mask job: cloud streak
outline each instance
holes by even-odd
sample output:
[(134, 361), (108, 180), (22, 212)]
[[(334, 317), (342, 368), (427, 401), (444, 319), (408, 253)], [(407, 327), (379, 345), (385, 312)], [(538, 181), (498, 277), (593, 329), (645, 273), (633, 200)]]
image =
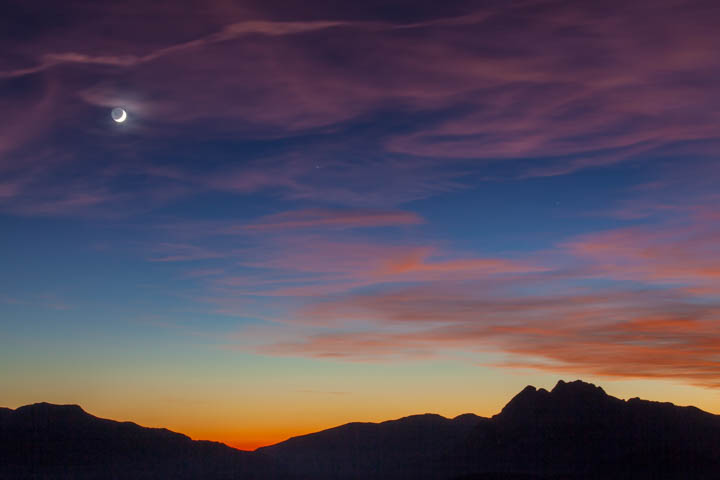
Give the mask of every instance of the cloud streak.
[(233, 40), (246, 35), (253, 35), (282, 36), (300, 34), (335, 27), (347, 25), (349, 22), (273, 22), (257, 20), (232, 23), (222, 28), (219, 32), (193, 40), (161, 48), (141, 56), (131, 55), (90, 55), (78, 52), (46, 53), (41, 55), (40, 61), (36, 66), (4, 71), (0, 71), (0, 78), (11, 78), (34, 74), (64, 64), (78, 64), (120, 67), (133, 67), (144, 63), (151, 62), (165, 56), (180, 53), (187, 50), (201, 48), (217, 43)]
[[(451, 294), (428, 296), (427, 292), (409, 290), (380, 296), (352, 297), (341, 303), (317, 307), (309, 313), (346, 319), (363, 318), (363, 309), (368, 318), (379, 319), (385, 326), (368, 330), (319, 333), (300, 339), (281, 341), (256, 348), (265, 354), (344, 359), (350, 361), (383, 361), (447, 356), (452, 352), (482, 353), (499, 351), (512, 354), (512, 359), (494, 366), (537, 369), (555, 372), (580, 372), (588, 374), (633, 378), (669, 378), (716, 388), (720, 364), (714, 353), (720, 339), (718, 304), (697, 305), (687, 298), (668, 301), (643, 293), (611, 292), (560, 297), (483, 299), (474, 296)], [(412, 326), (400, 331), (394, 326), (398, 323)]]
[(422, 224), (423, 220), (416, 214), (411, 212), (372, 210), (351, 210), (347, 211), (324, 209), (305, 209), (296, 211), (284, 212), (267, 216), (254, 223), (240, 227), (243, 231), (254, 232), (268, 232), (286, 230), (321, 228), (345, 229), (352, 228), (377, 227)]
[[(0, 153), (63, 133), (63, 126), (102, 107), (126, 105), (135, 122), (126, 129), (140, 148), (133, 153), (116, 154), (106, 132), (93, 138), (107, 144), (116, 165), (143, 165), (148, 181), (180, 181), (191, 196), (210, 189), (244, 194), (273, 191), (291, 199), (320, 202), (323, 206), (388, 207), (467, 187), (467, 175), (520, 179), (571, 174), (576, 171), (645, 160), (674, 145), (691, 154), (717, 155), (699, 143), (717, 141), (720, 123), (717, 82), (707, 81), (720, 71), (714, 45), (718, 43), (717, 14), (702, 1), (687, 2), (682, 8), (671, 1), (625, 5), (615, 1), (602, 5), (564, 2), (516, 2), (443, 16), (441, 9), (429, 17), (403, 23), (318, 10), (311, 19), (282, 20), (263, 13), (269, 6), (234, 8), (216, 3), (195, 13), (193, 2), (161, 24), (159, 10), (149, 6), (109, 11), (104, 28), (121, 29), (129, 19), (137, 25), (138, 37), (110, 38), (87, 21), (75, 26), (71, 35), (37, 36), (23, 45), (9, 44), (15, 60), (0, 75), (8, 81), (26, 82), (45, 77), (58, 88), (42, 101), (20, 101), (7, 106), (7, 118), (22, 119), (0, 132)], [(249, 156), (233, 169), (193, 168), (200, 160), (176, 166), (170, 178), (157, 175), (165, 166), (127, 157), (162, 158), (152, 140), (177, 141), (179, 128), (199, 143), (209, 138), (292, 139), (306, 135), (329, 135), (313, 145), (291, 146), (268, 157)], [(82, 154), (72, 162), (92, 180), (103, 174)], [(383, 128), (378, 132), (356, 128), (371, 119)], [(52, 163), (43, 163), (45, 170), (58, 172)]]
[[(720, 284), (717, 167), (695, 172), (697, 163), (717, 164), (720, 126), (720, 37), (718, 9), (706, 0), (638, 2), (521, 1), (493, 5), (417, 6), (418, 15), (400, 22), (386, 9), (321, 6), (297, 15), (286, 2), (227, 3), (180, 0), (171, 7), (133, 2), (121, 5), (65, 6), (78, 14), (43, 28), (0, 32), (3, 43), (0, 108), (0, 210), (5, 214), (37, 216), (129, 217), (154, 227), (171, 217), (178, 228), (154, 229), (141, 254), (154, 268), (171, 270), (193, 289), (191, 297), (215, 313), (259, 318), (294, 334), (264, 337), (248, 348), (266, 353), (368, 361), (498, 351), (514, 356), (507, 366), (633, 377), (675, 378), (716, 387), (718, 333), (716, 329)], [(535, 204), (537, 190), (560, 188), (549, 178), (576, 174), (578, 206), (592, 201), (590, 190), (603, 183), (601, 214), (570, 209), (577, 223), (547, 214)], [(533, 228), (545, 246), (505, 251), (504, 237), (463, 222), (486, 215), (496, 228), (508, 228), (513, 205), (523, 211), (512, 233), (520, 237)], [(507, 209), (484, 208), (493, 188), (517, 186), (528, 186)], [(614, 204), (615, 184), (636, 182), (630, 202)], [(660, 179), (640, 175), (682, 158), (682, 167)], [(125, 105), (130, 120), (121, 126), (110, 121), (108, 106)], [(439, 210), (425, 200), (448, 194), (448, 210)], [(48, 19), (59, 8), (46, 4)]]
[[(296, 292), (311, 297), (281, 320), (292, 326), (293, 336), (283, 335), (282, 329), (243, 348), (269, 355), (314, 357), (364, 362), (378, 362), (445, 357), (461, 351), (471, 355), (501, 352), (511, 357), (496, 366), (560, 372), (576, 372), (614, 377), (673, 379), (711, 388), (719, 388), (720, 361), (714, 351), (720, 343), (720, 270), (714, 264), (718, 242), (716, 229), (705, 221), (706, 210), (694, 212), (685, 208), (677, 219), (660, 225), (617, 229), (583, 235), (558, 244), (557, 251), (542, 264), (493, 258), (435, 261), (433, 249), (422, 248), (372, 253), (380, 268), (357, 261), (339, 265), (333, 271), (337, 277), (368, 281), (323, 291), (319, 285)], [(308, 261), (309, 271), (328, 273), (317, 260)], [(287, 257), (280, 265), (293, 265)], [(563, 266), (565, 262), (575, 265), (571, 270)], [(329, 255), (328, 266), (336, 265)], [(279, 290), (278, 295), (291, 293)]]

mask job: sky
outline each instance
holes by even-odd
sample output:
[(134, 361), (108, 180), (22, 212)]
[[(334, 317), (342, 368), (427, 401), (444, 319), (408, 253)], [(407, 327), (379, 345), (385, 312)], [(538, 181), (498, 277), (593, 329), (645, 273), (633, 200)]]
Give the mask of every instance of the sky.
[[(8, 0), (0, 16), (0, 352), (0, 405), (13, 408), (34, 402), (77, 403), (94, 415), (158, 426), (248, 449), (352, 421), (380, 421), (418, 413), (493, 415), (525, 385), (550, 388), (560, 379), (593, 381), (614, 396), (669, 401), (720, 413), (720, 42), (720, 6), (715, 0), (591, 1), (565, 0), (472, 1), (186, 0), (145, 2)], [(117, 106), (128, 114), (121, 124), (110, 116)]]

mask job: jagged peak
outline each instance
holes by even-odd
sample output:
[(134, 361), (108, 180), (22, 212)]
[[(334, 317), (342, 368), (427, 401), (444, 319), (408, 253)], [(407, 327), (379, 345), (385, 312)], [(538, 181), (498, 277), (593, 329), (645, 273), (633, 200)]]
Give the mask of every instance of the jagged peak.
[(513, 399), (518, 398), (531, 398), (535, 397), (539, 395), (545, 395), (549, 392), (543, 388), (537, 388), (531, 385), (528, 385), (516, 395)]
[(504, 419), (517, 418), (523, 418), (529, 415), (534, 416), (538, 408), (547, 409), (566, 408), (573, 405), (583, 408), (590, 403), (604, 403), (605, 399), (610, 398), (601, 387), (579, 380), (568, 382), (560, 379), (551, 391), (529, 385), (527, 386), (508, 402), (499, 414), (495, 416)]
[(550, 393), (554, 395), (584, 395), (607, 396), (606, 392), (602, 388), (591, 383), (589, 383), (579, 380), (568, 382), (561, 380), (560, 379)]
[(549, 393), (543, 389), (538, 389), (532, 385), (528, 385), (510, 400), (496, 417), (503, 417), (514, 416), (514, 412), (521, 412), (526, 410), (531, 406), (537, 403), (539, 398), (545, 396)]

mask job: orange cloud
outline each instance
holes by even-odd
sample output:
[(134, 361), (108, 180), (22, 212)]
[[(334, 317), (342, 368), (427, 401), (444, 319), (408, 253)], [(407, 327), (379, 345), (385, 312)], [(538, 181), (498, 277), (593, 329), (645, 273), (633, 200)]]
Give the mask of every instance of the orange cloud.
[[(720, 344), (720, 270), (715, 259), (720, 258), (720, 231), (702, 215), (686, 215), (681, 223), (618, 229), (584, 235), (560, 244), (553, 257), (557, 267), (495, 258), (447, 260), (431, 246), (373, 251), (373, 263), (359, 261), (353, 269), (340, 269), (336, 272), (366, 284), (366, 291), (327, 291), (325, 298), (311, 298), (288, 315), (283, 321), (313, 327), (304, 331), (295, 330), (291, 337), (267, 337), (254, 348), (263, 353), (277, 355), (299, 355), (355, 361), (374, 361), (441, 356), (457, 351), (472, 355), (487, 352), (500, 352), (511, 355), (502, 366), (634, 378), (670, 378), (704, 386), (720, 387), (720, 363), (716, 353)], [(559, 268), (568, 260), (575, 268)]]
[(343, 293), (353, 289), (386, 283), (471, 281), (544, 272), (547, 268), (532, 262), (501, 258), (486, 258), (468, 255), (450, 255), (438, 247), (398, 243), (385, 243), (367, 240), (363, 242), (353, 238), (339, 238), (331, 241), (327, 235), (284, 235), (280, 237), (263, 238), (263, 246), (246, 252), (244, 256), (253, 260), (240, 260), (239, 265), (255, 269), (251, 276), (228, 275), (215, 279), (216, 284), (226, 287), (239, 287), (234, 294), (285, 296), (315, 296)]
[[(383, 361), (406, 358), (423, 358), (446, 355), (450, 351), (511, 353), (513, 357), (501, 366), (635, 378), (674, 378), (705, 386), (720, 387), (720, 365), (716, 353), (720, 343), (720, 304), (698, 306), (687, 300), (662, 301), (662, 295), (643, 293), (609, 292), (605, 295), (587, 295), (535, 298), (516, 301), (512, 298), (480, 300), (476, 298), (448, 295), (442, 300), (440, 293), (430, 298), (425, 290), (406, 290), (394, 295), (370, 295), (349, 298), (329, 310), (316, 306), (315, 314), (328, 314), (346, 321), (371, 308), (371, 317), (381, 323), (359, 331), (340, 330), (333, 333), (318, 333), (305, 338), (272, 343), (259, 348), (259, 352), (280, 355), (304, 355), (322, 358), (336, 358), (354, 361)], [(397, 322), (406, 322), (398, 332)]]
[(433, 248), (415, 248), (406, 253), (400, 253), (397, 257), (387, 260), (380, 270), (376, 272), (378, 278), (398, 276), (404, 276), (418, 280), (427, 280), (439, 274), (447, 279), (455, 275), (486, 275), (541, 271), (547, 268), (528, 263), (518, 262), (496, 258), (468, 258), (453, 260), (430, 260), (435, 252)]

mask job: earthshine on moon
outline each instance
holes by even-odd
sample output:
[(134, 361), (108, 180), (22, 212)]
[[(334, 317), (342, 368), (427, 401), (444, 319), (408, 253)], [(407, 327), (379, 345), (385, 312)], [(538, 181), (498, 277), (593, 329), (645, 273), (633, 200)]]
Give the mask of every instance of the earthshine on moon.
[(127, 118), (127, 114), (125, 110), (121, 108), (117, 107), (112, 109), (111, 114), (112, 117), (115, 122), (120, 123), (124, 122)]

